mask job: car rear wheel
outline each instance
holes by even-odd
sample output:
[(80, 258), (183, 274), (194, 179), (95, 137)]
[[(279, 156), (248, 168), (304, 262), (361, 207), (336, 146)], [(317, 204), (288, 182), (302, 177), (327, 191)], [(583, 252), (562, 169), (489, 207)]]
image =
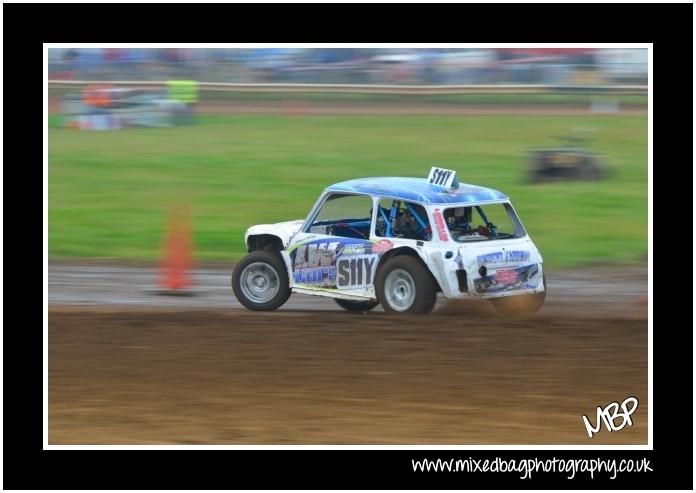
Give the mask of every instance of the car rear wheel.
[(435, 307), (437, 288), (435, 281), (430, 273), (418, 259), (409, 255), (400, 255), (388, 259), (377, 275), (376, 284), (377, 295), (385, 311), (389, 313), (425, 314), (430, 312)]
[(337, 298), (333, 300), (340, 306), (346, 310), (354, 312), (365, 312), (369, 311), (379, 305), (379, 301), (359, 301), (340, 299)]
[(534, 315), (540, 310), (544, 303), (547, 291), (546, 284), (546, 279), (544, 274), (543, 280), (545, 291), (540, 293), (497, 298), (490, 300), (497, 312), (507, 318), (518, 319), (528, 318)]
[(290, 296), (289, 280), (285, 263), (278, 253), (267, 251), (254, 251), (242, 259), (236, 266), (232, 275), (232, 287), (236, 297), (242, 305), (251, 310), (260, 311), (271, 311), (275, 310), (284, 304)]

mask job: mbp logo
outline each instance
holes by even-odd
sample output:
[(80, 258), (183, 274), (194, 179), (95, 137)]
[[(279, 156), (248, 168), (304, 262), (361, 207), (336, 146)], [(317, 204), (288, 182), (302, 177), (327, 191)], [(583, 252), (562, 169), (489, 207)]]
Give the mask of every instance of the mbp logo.
[[(620, 404), (616, 401), (609, 404), (603, 409), (599, 406), (597, 407), (596, 420), (596, 427), (592, 426), (586, 415), (582, 417), (584, 423), (589, 437), (593, 439), (593, 435), (599, 432), (603, 421), (605, 426), (610, 432), (614, 431), (618, 431), (622, 429), (627, 425), (632, 427), (632, 423), (631, 415), (637, 410), (639, 402), (637, 398), (630, 396)], [(619, 426), (616, 425), (616, 420), (622, 418)]]

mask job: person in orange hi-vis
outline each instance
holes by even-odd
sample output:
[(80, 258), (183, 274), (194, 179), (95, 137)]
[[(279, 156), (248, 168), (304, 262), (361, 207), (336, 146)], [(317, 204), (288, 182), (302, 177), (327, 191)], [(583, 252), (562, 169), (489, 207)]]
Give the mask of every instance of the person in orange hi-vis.
[(87, 107), (88, 119), (91, 128), (99, 128), (101, 126), (101, 120), (107, 117), (108, 108), (111, 103), (110, 93), (111, 87), (108, 85), (101, 85), (91, 84), (86, 86), (83, 95), (83, 102)]

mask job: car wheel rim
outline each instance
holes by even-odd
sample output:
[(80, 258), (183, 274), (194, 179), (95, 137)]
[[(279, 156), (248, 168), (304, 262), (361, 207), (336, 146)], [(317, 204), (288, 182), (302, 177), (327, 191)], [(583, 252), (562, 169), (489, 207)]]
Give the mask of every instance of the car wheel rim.
[(409, 309), (413, 303), (416, 294), (415, 283), (411, 275), (406, 271), (402, 269), (395, 269), (388, 274), (385, 283), (385, 293), (389, 306), (396, 311), (405, 311)]
[(277, 294), (280, 288), (280, 282), (278, 274), (270, 265), (259, 262), (255, 262), (245, 267), (240, 276), (240, 285), (242, 292), (246, 298), (256, 303), (266, 303), (273, 299)]

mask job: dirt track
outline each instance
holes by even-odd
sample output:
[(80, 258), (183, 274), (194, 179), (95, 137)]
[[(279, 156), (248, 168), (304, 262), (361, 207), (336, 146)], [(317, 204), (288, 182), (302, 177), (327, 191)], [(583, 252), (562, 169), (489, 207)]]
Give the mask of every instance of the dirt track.
[[(355, 315), (341, 312), (289, 311), (266, 314), (235, 310), (224, 311), (139, 308), (125, 310), (114, 307), (51, 307), (49, 314), (49, 444), (633, 444), (647, 443), (647, 326), (645, 308), (636, 309), (632, 316), (594, 318), (590, 315), (541, 316), (529, 321), (494, 321), (466, 308), (423, 317), (392, 317), (382, 313)], [(632, 427), (612, 433), (604, 429), (591, 440), (586, 435), (581, 415), (593, 415), (597, 406), (624, 399), (632, 394), (641, 401)]]
[[(336, 102), (301, 100), (271, 101), (201, 101), (195, 110), (200, 114), (233, 115), (241, 114), (246, 115), (266, 114), (299, 116), (312, 115), (431, 115), (459, 115), (463, 116), (486, 115), (608, 115), (626, 114), (633, 115), (647, 115), (647, 106), (633, 105), (621, 107), (618, 112), (592, 112), (590, 105), (538, 104), (462, 104), (397, 102), (393, 103)], [(60, 100), (54, 96), (48, 96), (48, 110), (50, 114), (60, 113)]]
[[(328, 299), (296, 295), (277, 313), (256, 313), (240, 309), (229, 288), (231, 266), (202, 268), (194, 273), (198, 297), (161, 297), (147, 290), (158, 278), (153, 266), (53, 263), (48, 267), (49, 335), (49, 444), (647, 444), (647, 308), (642, 299), (648, 288), (646, 267), (590, 268), (574, 271), (550, 271), (547, 302), (537, 317), (527, 321), (498, 320), (488, 304), (439, 301), (434, 313), (425, 317), (390, 317), (378, 309), (362, 316), (344, 312)], [(590, 441), (586, 434), (581, 415), (594, 415), (596, 407), (623, 400), (631, 394), (641, 401), (632, 427), (612, 433), (604, 429)]]
[[(153, 292), (159, 282), (161, 274), (155, 266), (126, 264), (122, 262), (112, 264), (63, 262), (52, 261), (48, 268), (48, 302), (52, 305), (104, 305), (130, 307), (140, 306), (161, 307), (183, 307), (195, 309), (241, 309), (240, 305), (231, 293), (230, 278), (234, 265), (229, 264), (201, 266), (192, 272), (193, 290), (198, 294), (192, 297), (162, 296)], [(562, 316), (568, 313), (612, 317), (620, 316), (634, 318), (636, 310), (647, 293), (647, 269), (645, 266), (591, 267), (575, 270), (546, 270), (549, 291), (541, 314)], [(342, 312), (331, 299), (294, 294), (280, 311), (314, 310)], [(445, 301), (441, 296), (436, 309), (443, 307)]]

